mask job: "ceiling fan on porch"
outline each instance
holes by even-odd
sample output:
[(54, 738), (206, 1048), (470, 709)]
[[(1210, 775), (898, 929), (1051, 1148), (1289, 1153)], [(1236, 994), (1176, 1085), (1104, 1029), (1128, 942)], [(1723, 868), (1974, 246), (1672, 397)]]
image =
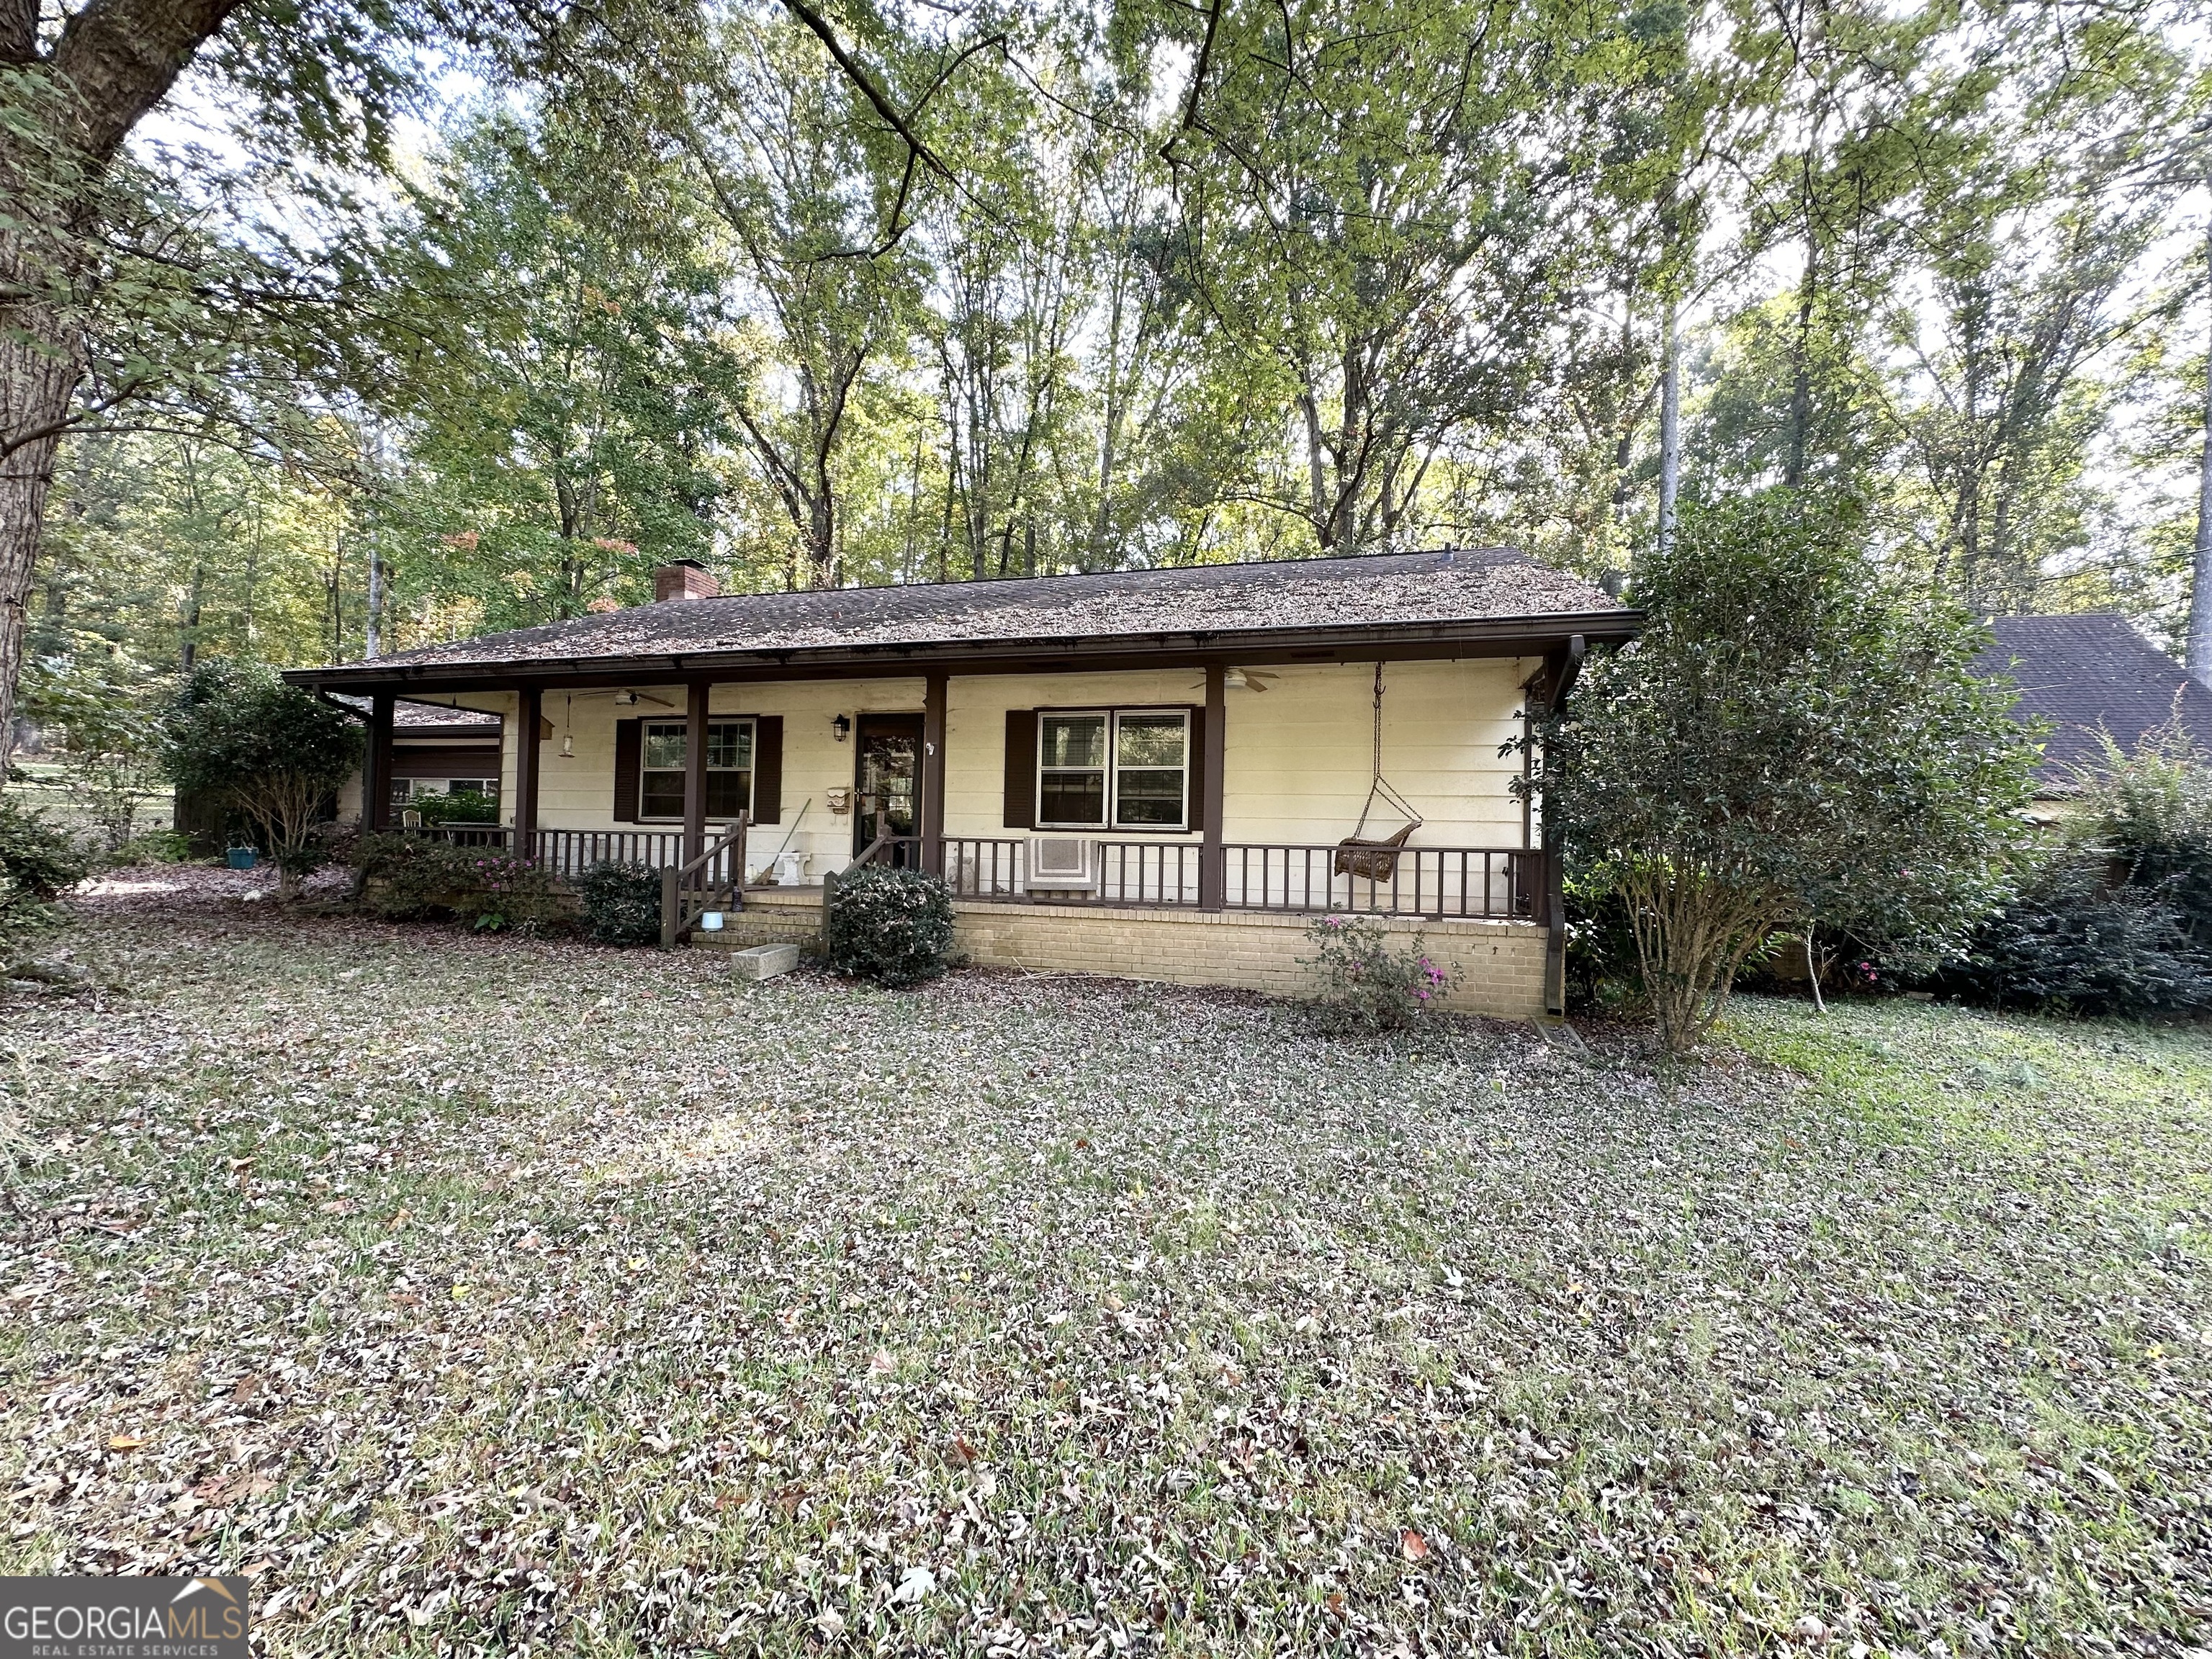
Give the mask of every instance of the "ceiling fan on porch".
[[(1229, 690), (1249, 690), (1256, 693), (1267, 691), (1270, 683), (1279, 677), (1278, 672), (1243, 667), (1231, 667), (1225, 671), (1224, 678), (1224, 688)], [(1200, 690), (1205, 690), (1205, 681), (1201, 678), (1194, 689)]]
[(591, 697), (604, 695), (610, 696), (617, 706), (635, 706), (641, 702), (672, 709), (678, 706), (670, 701), (648, 694), (623, 689), (605, 690), (586, 690), (574, 694), (578, 697)]

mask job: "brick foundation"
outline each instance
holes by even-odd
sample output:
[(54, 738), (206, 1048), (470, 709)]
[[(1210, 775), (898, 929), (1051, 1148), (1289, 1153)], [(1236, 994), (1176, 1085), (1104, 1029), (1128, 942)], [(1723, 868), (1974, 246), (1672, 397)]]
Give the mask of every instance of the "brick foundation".
[[(1291, 999), (1312, 994), (1311, 975), (1297, 961), (1315, 951), (1304, 934), (1311, 917), (1259, 913), (956, 902), (956, 947), (978, 965), (1082, 972), (1190, 985), (1237, 987)], [(1443, 1005), (1456, 1011), (1508, 1018), (1542, 1018), (1546, 939), (1542, 928), (1525, 922), (1389, 919), (1384, 926), (1407, 942), (1418, 931), (1431, 957), (1459, 973), (1458, 987)], [(815, 942), (820, 922), (820, 891), (811, 889), (750, 892), (721, 934), (695, 934), (694, 944), (712, 948), (735, 948), (763, 943)]]

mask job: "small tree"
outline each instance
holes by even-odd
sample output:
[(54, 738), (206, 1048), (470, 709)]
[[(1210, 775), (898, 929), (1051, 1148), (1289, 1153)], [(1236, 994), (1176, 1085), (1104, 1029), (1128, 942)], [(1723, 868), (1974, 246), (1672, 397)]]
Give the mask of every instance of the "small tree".
[(166, 750), (170, 776), (179, 789), (210, 794), (234, 806), (253, 827), (263, 848), (278, 866), (280, 896), (296, 897), (301, 878), (319, 860), (321, 848), (313, 831), (326, 816), (326, 801), (360, 763), (365, 743), (362, 724), (345, 711), (285, 683), (268, 666), (216, 659), (198, 667), (174, 701), (167, 722)]
[(2012, 837), (2033, 755), (2007, 712), (2012, 697), (1972, 672), (1984, 632), (1954, 605), (1886, 574), (1863, 551), (1856, 513), (1779, 491), (1684, 512), (1673, 550), (1645, 559), (1634, 574), (1634, 596), (1650, 617), (1640, 639), (1586, 672), (1568, 713), (1537, 726), (1540, 750), (1531, 783), (1579, 858), (1626, 900), (1642, 976), (1667, 1051), (1692, 1048), (1717, 1018), (1741, 968), (1776, 933), (1825, 925), (1936, 955), (1953, 950), (2002, 892), (1999, 856)]

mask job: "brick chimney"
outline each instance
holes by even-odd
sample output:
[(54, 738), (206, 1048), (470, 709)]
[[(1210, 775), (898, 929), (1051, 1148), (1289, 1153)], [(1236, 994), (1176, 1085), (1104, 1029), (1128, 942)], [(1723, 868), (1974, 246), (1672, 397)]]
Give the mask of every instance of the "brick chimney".
[(655, 603), (718, 597), (720, 586), (708, 570), (696, 561), (683, 559), (659, 567), (655, 572)]

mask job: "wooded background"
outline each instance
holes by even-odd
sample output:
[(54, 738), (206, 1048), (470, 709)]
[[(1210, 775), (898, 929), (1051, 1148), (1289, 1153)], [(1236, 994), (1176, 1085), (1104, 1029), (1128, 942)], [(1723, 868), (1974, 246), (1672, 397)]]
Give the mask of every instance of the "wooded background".
[[(654, 564), (698, 557), (731, 589), (946, 580), (1509, 541), (1586, 572), (1618, 568), (1655, 536), (1671, 488), (1686, 502), (1781, 483), (1862, 502), (1886, 558), (1984, 611), (2119, 608), (2177, 647), (2184, 635), (2207, 418), (2206, 38), (2197, 14), (2165, 4), (1328, 0), (850, 5), (633, 0), (557, 12), (388, 1), (238, 8), (97, 0), (73, 15), (7, 0), (33, 19), (0, 28), (0, 174), (16, 207), (0, 226), (0, 316), (9, 344), (0, 456), (18, 474), (52, 448), (46, 499), (0, 491), (0, 541), (31, 511), (43, 540), (0, 562), (26, 605), (24, 698), (34, 718), (223, 653), (293, 664), (358, 656), (647, 599)], [(98, 29), (159, 44), (178, 80), (116, 89), (70, 58)], [(78, 374), (49, 433), (23, 389), (66, 349)], [(104, 96), (134, 112), (86, 137)]]

